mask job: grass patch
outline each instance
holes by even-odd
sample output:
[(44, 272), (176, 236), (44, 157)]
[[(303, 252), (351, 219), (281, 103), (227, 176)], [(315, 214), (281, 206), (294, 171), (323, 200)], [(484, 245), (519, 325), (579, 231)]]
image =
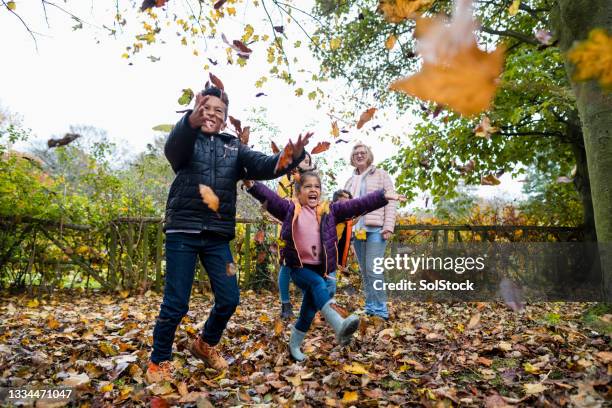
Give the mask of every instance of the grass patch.
[(494, 359), (491, 365), (491, 369), (495, 370), (499, 370), (505, 368), (514, 368), (519, 366), (519, 361), (515, 358), (496, 358), (498, 359)]
[(605, 315), (609, 315), (612, 314), (612, 303), (598, 303), (593, 306), (585, 311), (582, 318), (584, 324), (589, 328), (595, 331), (609, 335), (612, 335), (612, 321), (604, 321), (601, 317)]

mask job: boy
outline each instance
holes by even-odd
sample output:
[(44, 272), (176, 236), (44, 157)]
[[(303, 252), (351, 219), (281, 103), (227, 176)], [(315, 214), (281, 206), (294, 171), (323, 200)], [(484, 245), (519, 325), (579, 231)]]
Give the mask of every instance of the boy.
[[(239, 302), (239, 290), (229, 242), (235, 236), (236, 182), (242, 178), (259, 179), (272, 179), (294, 169), (304, 157), (304, 148), (312, 134), (300, 135), (294, 147), (293, 163), (281, 171), (274, 171), (280, 154), (269, 156), (251, 150), (232, 135), (220, 132), (225, 128), (229, 101), (226, 92), (216, 87), (209, 87), (197, 95), (194, 109), (187, 112), (172, 130), (165, 145), (165, 154), (176, 175), (169, 192), (166, 208), (165, 226), (166, 238), (166, 270), (164, 295), (153, 333), (153, 349), (145, 376), (148, 383), (172, 379), (172, 347), (176, 329), (187, 312), (198, 255), (207, 273), (215, 299), (215, 303), (201, 332), (190, 348), (190, 352), (213, 368), (219, 370), (227, 369), (228, 364), (215, 347), (219, 342), (229, 319), (233, 314)], [(202, 201), (199, 192), (200, 183), (209, 186), (219, 198), (219, 208), (215, 213)]]

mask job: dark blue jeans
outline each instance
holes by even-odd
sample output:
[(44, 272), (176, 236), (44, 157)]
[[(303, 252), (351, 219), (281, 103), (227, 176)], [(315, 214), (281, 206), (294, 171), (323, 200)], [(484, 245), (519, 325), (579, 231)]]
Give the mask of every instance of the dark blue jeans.
[(153, 351), (150, 360), (156, 363), (172, 359), (172, 346), (177, 328), (189, 308), (189, 302), (195, 270), (198, 255), (208, 275), (215, 298), (215, 303), (203, 328), (201, 336), (204, 341), (213, 346), (218, 344), (229, 319), (233, 314), (239, 302), (239, 290), (236, 275), (228, 276), (226, 270), (227, 264), (233, 262), (228, 240), (218, 236), (201, 234), (177, 233), (166, 234), (166, 269), (164, 295), (153, 333)]
[[(291, 278), (296, 285), (302, 290), (303, 296), (299, 317), (295, 324), (295, 328), (306, 333), (309, 329), (316, 313), (319, 310), (333, 297), (333, 293), (330, 293), (330, 282), (326, 282), (331, 278), (326, 279), (314, 271), (307, 268), (291, 268), (290, 272)], [(335, 284), (333, 289), (335, 293)], [(335, 278), (332, 282), (335, 283)]]

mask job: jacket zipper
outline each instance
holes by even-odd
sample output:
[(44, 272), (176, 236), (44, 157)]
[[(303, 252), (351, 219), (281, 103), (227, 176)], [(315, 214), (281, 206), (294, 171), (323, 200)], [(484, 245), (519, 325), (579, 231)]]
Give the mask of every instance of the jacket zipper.
[(296, 206), (294, 202), (294, 215), (292, 221), (291, 236), (293, 243), (298, 259), (300, 263), (300, 268), (303, 268), (303, 263), (299, 254), (299, 252), (296, 245), (294, 237), (295, 223), (297, 216), (295, 216), (295, 214)]

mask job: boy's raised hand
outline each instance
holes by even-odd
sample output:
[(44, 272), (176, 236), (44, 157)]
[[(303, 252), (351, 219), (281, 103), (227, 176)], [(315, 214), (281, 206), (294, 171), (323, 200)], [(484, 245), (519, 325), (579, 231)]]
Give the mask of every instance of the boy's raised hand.
[(194, 108), (188, 119), (190, 126), (194, 129), (198, 129), (204, 124), (205, 114), (204, 106), (206, 102), (210, 96), (208, 95), (205, 96), (200, 93), (198, 93), (196, 97), (195, 104)]
[(305, 146), (308, 144), (310, 138), (313, 134), (313, 132), (308, 132), (303, 136), (300, 134), (297, 141), (294, 145), (293, 154), (293, 159), (296, 160), (301, 156)]

